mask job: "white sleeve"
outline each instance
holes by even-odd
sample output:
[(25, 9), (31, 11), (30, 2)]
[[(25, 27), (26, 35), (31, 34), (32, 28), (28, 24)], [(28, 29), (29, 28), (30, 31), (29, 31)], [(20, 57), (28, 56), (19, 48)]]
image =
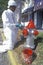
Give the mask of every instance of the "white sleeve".
[(5, 10), (2, 14), (2, 18), (3, 24), (7, 26), (9, 23), (9, 19), (6, 14), (6, 12)]
[(5, 11), (2, 13), (2, 20), (4, 25), (9, 27), (10, 26), (15, 26), (15, 24), (14, 23), (10, 23), (8, 16)]

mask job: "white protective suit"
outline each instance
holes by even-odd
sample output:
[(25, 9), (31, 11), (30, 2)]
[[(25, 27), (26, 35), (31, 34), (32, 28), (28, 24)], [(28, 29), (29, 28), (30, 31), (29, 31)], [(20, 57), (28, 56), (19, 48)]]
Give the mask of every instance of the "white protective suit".
[(6, 47), (6, 49), (10, 50), (14, 48), (14, 46), (17, 42), (17, 39), (18, 27), (17, 27), (14, 25), (18, 23), (15, 15), (15, 12), (13, 12), (9, 9), (8, 9), (4, 11), (2, 15), (3, 27), (3, 31), (6, 38), (7, 39), (3, 41), (3, 45), (7, 46)]

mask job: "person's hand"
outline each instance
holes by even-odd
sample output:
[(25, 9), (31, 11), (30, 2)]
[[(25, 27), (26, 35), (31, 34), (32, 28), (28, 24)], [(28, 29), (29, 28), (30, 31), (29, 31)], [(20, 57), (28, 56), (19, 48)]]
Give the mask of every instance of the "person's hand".
[(23, 25), (19, 24), (16, 24), (16, 27), (19, 27), (21, 30), (23, 27)]

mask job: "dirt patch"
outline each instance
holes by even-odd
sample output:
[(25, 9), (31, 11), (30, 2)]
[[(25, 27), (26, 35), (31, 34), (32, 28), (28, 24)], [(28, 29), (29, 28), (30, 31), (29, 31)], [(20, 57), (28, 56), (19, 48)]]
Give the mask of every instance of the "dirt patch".
[[(25, 39), (23, 40), (19, 42), (18, 41), (18, 45), (16, 45), (14, 51), (16, 52), (15, 56), (16, 54), (17, 61), (19, 64), (24, 65), (28, 65), (30, 64), (26, 64), (23, 59), (21, 55), (22, 53), (23, 48), (24, 50), (23, 44), (25, 43)], [(33, 60), (32, 63), (34, 61), (36, 57), (36, 53), (34, 53), (33, 56)]]

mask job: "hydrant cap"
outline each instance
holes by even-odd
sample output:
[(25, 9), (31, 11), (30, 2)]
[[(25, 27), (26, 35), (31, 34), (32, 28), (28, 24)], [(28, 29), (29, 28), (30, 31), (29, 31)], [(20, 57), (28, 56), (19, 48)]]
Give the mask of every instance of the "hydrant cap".
[(23, 29), (23, 30), (22, 32), (25, 37), (26, 35), (27, 37), (28, 33), (27, 29)]
[(32, 20), (31, 19), (26, 27), (26, 28), (30, 29), (34, 29), (35, 28), (34, 21)]

